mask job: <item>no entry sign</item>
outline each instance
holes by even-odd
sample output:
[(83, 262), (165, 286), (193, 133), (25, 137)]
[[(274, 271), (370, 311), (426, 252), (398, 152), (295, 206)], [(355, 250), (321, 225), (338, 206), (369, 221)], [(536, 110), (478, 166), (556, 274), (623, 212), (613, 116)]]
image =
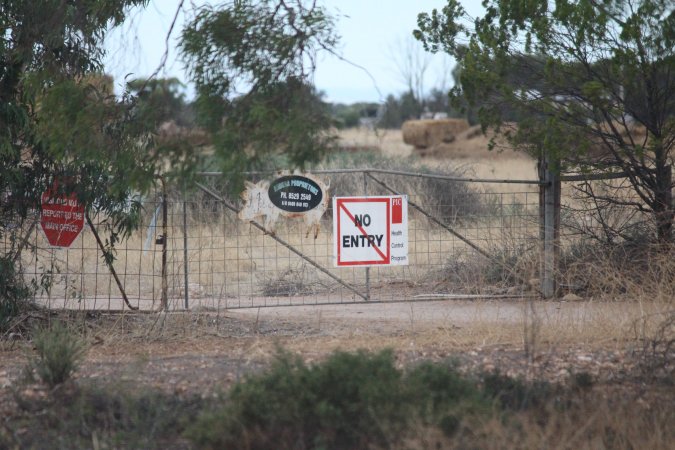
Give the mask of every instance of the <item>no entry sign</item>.
[(84, 223), (84, 206), (79, 203), (75, 194), (66, 195), (58, 193), (55, 185), (43, 193), (41, 199), (41, 205), (42, 209), (41, 218), (41, 226), (51, 246), (61, 247), (69, 247), (83, 229)]
[(408, 219), (407, 196), (375, 196), (371, 197), (333, 197), (333, 241), (335, 266), (340, 267), (347, 266), (408, 265), (408, 238), (407, 225)]

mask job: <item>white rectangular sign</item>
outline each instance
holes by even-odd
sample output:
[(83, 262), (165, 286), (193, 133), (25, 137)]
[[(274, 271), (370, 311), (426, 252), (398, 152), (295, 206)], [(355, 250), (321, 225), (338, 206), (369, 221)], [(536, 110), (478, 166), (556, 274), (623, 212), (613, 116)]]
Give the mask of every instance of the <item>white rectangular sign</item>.
[(367, 197), (333, 197), (333, 231), (334, 265), (338, 267), (352, 266), (399, 265), (408, 265), (408, 207), (407, 196), (371, 196)]

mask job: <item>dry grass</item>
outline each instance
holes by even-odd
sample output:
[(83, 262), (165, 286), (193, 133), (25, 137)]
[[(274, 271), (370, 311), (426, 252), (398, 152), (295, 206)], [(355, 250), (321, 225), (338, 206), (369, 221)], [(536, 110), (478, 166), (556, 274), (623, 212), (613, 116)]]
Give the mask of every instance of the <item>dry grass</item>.
[(353, 351), (362, 349), (373, 352), (390, 348), (400, 355), (401, 364), (420, 359), (440, 361), (454, 356), (471, 360), (469, 368), (500, 369), (508, 375), (567, 382), (571, 370), (588, 372), (597, 378), (608, 371), (622, 371), (639, 375), (641, 370), (660, 370), (649, 374), (661, 377), (673, 370), (673, 305), (649, 300), (633, 302), (595, 302), (461, 301), (320, 306), (251, 309), (219, 313), (203, 310), (187, 313), (169, 313), (113, 315), (91, 315), (76, 313), (58, 317), (75, 330), (81, 330), (89, 345), (87, 360), (89, 364), (108, 362), (127, 364), (140, 359), (161, 359), (165, 357), (222, 356), (252, 364), (271, 360), (280, 345), (310, 361), (318, 360), (337, 350)]
[[(423, 163), (431, 167), (448, 165), (463, 169), (469, 169), (469, 173), (478, 178), (511, 179), (536, 180), (537, 176), (536, 161), (521, 152), (516, 152), (505, 147), (500, 147), (492, 151), (488, 151), (488, 138), (477, 132), (476, 127), (468, 129), (473, 133), (462, 133), (453, 142), (439, 147), (433, 155), (422, 159)], [(355, 147), (362, 146), (377, 148), (384, 156), (397, 157), (408, 157), (414, 154), (414, 147), (404, 144), (401, 130), (386, 129), (382, 130), (373, 130), (366, 128), (354, 128), (340, 131), (339, 136), (342, 145)]]
[(571, 399), (572, 404), (563, 408), (553, 402), (540, 409), (511, 415), (507, 420), (495, 414), (491, 419), (475, 423), (465, 423), (465, 430), (452, 438), (421, 428), (417, 439), (412, 439), (400, 448), (436, 448), (459, 449), (468, 447), (486, 449), (581, 449), (585, 450), (608, 449), (626, 450), (639, 448), (650, 449), (670, 449), (675, 438), (672, 425), (675, 415), (668, 402), (661, 399), (650, 402), (635, 394), (613, 393), (616, 397), (611, 399), (605, 394), (595, 393)]
[[(530, 338), (535, 360), (541, 364), (570, 349), (592, 352), (598, 350), (639, 351), (644, 343), (663, 335), (664, 319), (672, 316), (672, 305), (658, 302), (572, 302), (484, 301), (446, 301), (440, 302), (314, 306), (254, 309), (216, 313), (205, 310), (201, 312), (89, 316), (75, 313), (59, 317), (70, 324), (71, 328), (82, 330), (92, 344), (90, 356), (120, 357), (142, 353), (174, 355), (228, 353), (239, 348), (242, 355), (254, 349), (258, 359), (272, 355), (279, 344), (309, 357), (328, 354), (336, 350), (362, 350), (375, 351), (390, 347), (401, 353), (411, 352), (433, 359), (441, 359), (457, 352), (489, 352), (503, 348), (516, 350), (524, 348), (524, 340)], [(524, 323), (537, 324), (535, 336), (525, 336)]]
[(365, 127), (359, 127), (357, 128), (351, 128), (339, 131), (339, 142), (340, 146), (349, 148), (352, 147), (360, 148), (358, 147), (376, 148), (385, 155), (395, 157), (408, 157), (412, 155), (412, 147), (404, 144), (400, 129), (372, 129)]
[(643, 338), (636, 338), (635, 324), (648, 320), (640, 329), (640, 336), (655, 334), (659, 321), (668, 311), (668, 304), (627, 302), (619, 303), (595, 302), (572, 303), (568, 302), (535, 302), (531, 306), (527, 301), (487, 302), (446, 301), (409, 304), (364, 305), (278, 309), (231, 313), (233, 317), (250, 318), (254, 315), (261, 320), (300, 320), (323, 332), (329, 336), (310, 336), (305, 339), (293, 339), (289, 345), (301, 352), (315, 350), (323, 353), (338, 349), (365, 349), (374, 351), (389, 347), (405, 352), (413, 345), (428, 352), (445, 352), (454, 350), (487, 349), (503, 346), (514, 348), (524, 348), (524, 323), (537, 323), (534, 351), (540, 358), (574, 346), (591, 350), (606, 348), (618, 350)]

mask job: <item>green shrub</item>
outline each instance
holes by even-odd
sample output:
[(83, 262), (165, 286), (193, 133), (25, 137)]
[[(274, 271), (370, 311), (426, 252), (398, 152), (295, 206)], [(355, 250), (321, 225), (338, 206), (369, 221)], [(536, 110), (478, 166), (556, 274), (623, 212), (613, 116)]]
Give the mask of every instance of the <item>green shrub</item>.
[(4, 256), (0, 256), (0, 333), (5, 332), (10, 325), (13, 319), (18, 316), (24, 307), (29, 301), (33, 291), (24, 281), (11, 258)]
[(424, 424), (439, 427), (445, 435), (450, 436), (454, 435), (460, 430), (462, 423), (474, 417), (490, 413), (491, 406), (475, 381), (460, 374), (454, 366), (446, 366), (427, 362), (418, 366), (409, 372), (405, 378), (405, 383), (410, 394), (414, 398), (416, 413)]
[(403, 438), (414, 422), (442, 427), (447, 434), (453, 434), (467, 414), (478, 414), (488, 410), (488, 405), (474, 382), (462, 378), (453, 368), (424, 364), (405, 374), (395, 367), (394, 358), (390, 350), (375, 354), (337, 352), (320, 364), (308, 367), (300, 359), (287, 354), (281, 354), (269, 370), (235, 385), (221, 408), (202, 414), (186, 435), (202, 448), (234, 448), (247, 449), (292, 448), (300, 449), (315, 448), (341, 449), (387, 447)]
[(384, 352), (375, 355), (336, 353), (323, 363), (312, 367), (305, 365), (300, 359), (287, 354), (280, 354), (269, 370), (234, 386), (225, 405), (219, 410), (203, 414), (187, 435), (204, 448), (247, 448), (256, 449), (279, 448), (364, 448), (370, 445), (384, 445), (404, 428), (408, 415), (403, 405), (401, 375), (395, 367), (391, 352)]
[(498, 371), (494, 371), (483, 375), (483, 390), (488, 397), (496, 400), (501, 407), (505, 409), (518, 411), (541, 406), (549, 402), (555, 393), (554, 387), (550, 383), (543, 381), (539, 381), (527, 382), (523, 380), (504, 375)]
[(586, 391), (591, 390), (595, 383), (595, 379), (593, 375), (588, 372), (584, 371), (577, 372), (573, 370), (570, 374), (570, 387), (575, 390), (580, 391)]
[(85, 353), (84, 344), (80, 338), (60, 322), (55, 322), (51, 327), (37, 331), (32, 339), (38, 355), (28, 362), (41, 381), (52, 387), (67, 381), (77, 369)]

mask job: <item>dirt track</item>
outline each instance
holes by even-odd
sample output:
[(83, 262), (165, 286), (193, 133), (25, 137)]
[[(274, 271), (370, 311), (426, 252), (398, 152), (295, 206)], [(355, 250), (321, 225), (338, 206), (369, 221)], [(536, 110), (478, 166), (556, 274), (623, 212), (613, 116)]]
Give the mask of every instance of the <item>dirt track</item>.
[[(469, 325), (484, 322), (506, 325), (521, 323), (530, 306), (530, 302), (513, 300), (446, 300), (442, 301), (419, 301), (415, 302), (369, 303), (316, 306), (245, 309), (229, 312), (233, 316), (266, 318), (270, 320), (290, 318), (308, 320), (322, 320), (328, 324), (335, 321), (355, 324), (359, 322), (379, 323), (406, 326), (413, 322), (420, 327)], [(606, 309), (606, 304), (580, 303), (571, 303), (555, 301), (542, 302), (536, 301), (533, 309), (546, 321), (570, 320), (577, 316), (581, 321), (587, 315)]]

